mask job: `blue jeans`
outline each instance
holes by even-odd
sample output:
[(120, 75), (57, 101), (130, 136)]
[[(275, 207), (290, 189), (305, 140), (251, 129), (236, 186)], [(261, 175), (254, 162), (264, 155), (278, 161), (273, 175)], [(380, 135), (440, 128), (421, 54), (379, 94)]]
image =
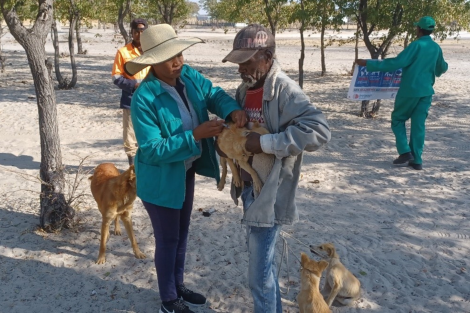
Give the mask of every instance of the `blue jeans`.
[[(282, 309), (281, 298), (275, 262), (275, 244), (281, 229), (281, 225), (276, 224), (271, 227), (263, 227), (247, 226), (247, 242), (249, 254), (248, 280), (254, 303), (254, 313), (282, 313)], [(251, 186), (243, 189), (241, 197), (243, 202), (243, 208), (245, 212), (254, 200), (253, 189)]]

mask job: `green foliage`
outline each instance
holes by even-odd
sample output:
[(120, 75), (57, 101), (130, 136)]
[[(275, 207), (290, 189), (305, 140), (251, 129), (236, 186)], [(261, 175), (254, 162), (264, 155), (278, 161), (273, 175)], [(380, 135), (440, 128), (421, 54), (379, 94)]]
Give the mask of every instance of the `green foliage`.
[(204, 8), (212, 18), (235, 23), (240, 22), (254, 23), (255, 22), (263, 24), (267, 24), (267, 19), (264, 10), (264, 4), (263, 0), (255, 0), (251, 1), (239, 0), (222, 0), (218, 2), (215, 0), (206, 0), (202, 3)]
[(195, 2), (190, 1), (186, 1), (186, 3), (189, 8), (189, 14), (192, 16), (197, 15), (199, 11), (199, 5)]
[[(147, 0), (146, 3), (148, 11), (147, 12), (156, 12), (156, 19), (163, 23), (175, 25), (184, 21), (190, 14), (192, 9), (190, 5), (186, 0)], [(144, 3), (144, 1), (141, 2)]]
[(38, 13), (38, 1), (34, 0), (23, 0), (19, 1), (11, 0), (1, 0), (0, 3), (4, 9), (9, 10), (14, 9), (18, 18), (22, 21), (29, 20), (34, 20)]
[(223, 0), (219, 1), (215, 0), (202, 0), (202, 6), (209, 14), (213, 18), (233, 23), (241, 22), (250, 23), (258, 23), (270, 27), (274, 35), (277, 30), (285, 28), (289, 23), (289, 19), (292, 14), (292, 5), (288, 4), (288, 0)]
[[(393, 39), (407, 36), (412, 39), (416, 36), (416, 28), (413, 23), (418, 21), (420, 17), (427, 15), (432, 16), (436, 21), (437, 25), (434, 35), (440, 39), (444, 39), (449, 35), (454, 36), (460, 31), (464, 29), (468, 29), (470, 24), (470, 5), (468, 0), (415, 0), (411, 1), (399, 0), (389, 0), (385, 1), (377, 0), (358, 0), (354, 1), (345, 1), (341, 4), (341, 8), (349, 12), (356, 11), (356, 17), (361, 23), (361, 27), (364, 34), (364, 40), (371, 54), (385, 55)], [(380, 32), (382, 35), (377, 36)]]

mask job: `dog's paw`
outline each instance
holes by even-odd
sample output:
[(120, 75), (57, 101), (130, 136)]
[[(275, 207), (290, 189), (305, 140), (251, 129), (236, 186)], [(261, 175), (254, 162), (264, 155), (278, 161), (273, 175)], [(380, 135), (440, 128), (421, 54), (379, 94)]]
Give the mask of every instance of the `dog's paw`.
[(263, 186), (262, 184), (256, 183), (254, 182), (253, 184), (254, 188), (258, 195), (260, 193)]
[(138, 259), (142, 259), (146, 258), (146, 255), (140, 251), (136, 251), (135, 253), (135, 257)]
[(122, 234), (120, 229), (115, 229), (114, 234), (117, 236), (121, 236), (121, 234)]
[(98, 261), (97, 259), (96, 264), (104, 264), (106, 261), (105, 256), (99, 256)]
[(221, 191), (224, 189), (225, 183), (225, 182), (221, 180), (218, 185), (217, 188), (220, 192)]
[(233, 185), (234, 183), (235, 187), (241, 187), (241, 180), (239, 179), (234, 178), (233, 181)]

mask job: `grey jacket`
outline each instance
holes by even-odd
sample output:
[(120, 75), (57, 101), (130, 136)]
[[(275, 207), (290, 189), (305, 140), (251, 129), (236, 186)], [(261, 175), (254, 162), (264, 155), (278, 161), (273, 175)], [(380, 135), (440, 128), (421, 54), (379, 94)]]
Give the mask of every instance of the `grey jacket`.
[[(261, 136), (261, 146), (264, 153), (273, 154), (276, 158), (272, 169), (259, 195), (246, 211), (241, 222), (250, 226), (269, 227), (275, 224), (289, 225), (298, 220), (298, 214), (295, 202), (295, 196), (300, 174), (303, 156), (303, 151), (315, 151), (322, 145), (330, 140), (331, 136), (329, 127), (323, 113), (314, 106), (296, 82), (283, 73), (278, 62), (275, 59), (264, 84), (262, 111), (266, 126), (271, 134)], [(238, 87), (236, 94), (236, 100), (243, 108), (245, 100), (247, 88), (244, 83)], [(232, 197), (234, 194), (232, 185)]]

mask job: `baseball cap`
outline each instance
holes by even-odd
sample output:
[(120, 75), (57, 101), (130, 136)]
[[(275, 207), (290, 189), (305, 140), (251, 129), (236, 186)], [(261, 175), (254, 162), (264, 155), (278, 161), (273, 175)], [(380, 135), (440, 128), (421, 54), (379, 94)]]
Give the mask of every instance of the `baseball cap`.
[(433, 31), (436, 25), (435, 21), (432, 17), (428, 16), (424, 16), (416, 23), (414, 23), (414, 26), (417, 26), (422, 29), (424, 30)]
[(135, 18), (137, 19), (133, 19), (130, 24), (131, 29), (137, 29), (139, 24), (143, 24), (145, 29), (147, 29), (148, 25), (147, 21), (145, 19), (139, 18)]
[(227, 62), (227, 61), (238, 64), (246, 62), (260, 50), (270, 47), (275, 47), (275, 39), (271, 32), (261, 25), (257, 24), (250, 24), (238, 32), (233, 42), (233, 49), (221, 62)]

